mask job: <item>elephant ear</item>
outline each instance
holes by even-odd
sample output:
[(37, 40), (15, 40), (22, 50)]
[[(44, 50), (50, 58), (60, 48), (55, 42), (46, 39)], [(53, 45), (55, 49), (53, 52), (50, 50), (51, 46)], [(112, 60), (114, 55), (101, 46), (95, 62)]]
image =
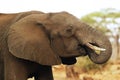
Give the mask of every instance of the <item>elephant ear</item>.
[(34, 16), (29, 16), (24, 18), (23, 18), (17, 22), (13, 24), (10, 28), (9, 32), (8, 33), (8, 47), (11, 54), (19, 58), (31, 61), (36, 62), (43, 65), (56, 65), (61, 63), (61, 59), (55, 54), (50, 45), (50, 41), (47, 34), (46, 35), (46, 31), (43, 25), (43, 21), (39, 21), (39, 24), (37, 24), (38, 20), (37, 22), (38, 19), (34, 19), (39, 17), (35, 16), (33, 20), (33, 17), (31, 21), (31, 17), (32, 17)]

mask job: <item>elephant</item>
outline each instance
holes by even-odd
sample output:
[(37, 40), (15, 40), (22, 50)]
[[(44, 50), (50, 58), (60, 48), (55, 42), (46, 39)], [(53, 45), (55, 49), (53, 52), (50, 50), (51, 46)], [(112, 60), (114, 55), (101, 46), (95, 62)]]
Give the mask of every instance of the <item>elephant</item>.
[(91, 60), (92, 61), (97, 64), (101, 64), (106, 62), (110, 59), (112, 52), (112, 50), (110, 42), (108, 38), (101, 32), (93, 28), (89, 25), (84, 22), (81, 21), (73, 15), (67, 12), (63, 11), (62, 12), (46, 13), (38, 11), (29, 11), (27, 12), (13, 13), (9, 14), (1, 13), (0, 16), (0, 80), (26, 80), (29, 78), (34, 76), (35, 80), (53, 80), (52, 68), (50, 68), (54, 65), (64, 64), (69, 65), (74, 64), (77, 62), (76, 57), (88, 56)]

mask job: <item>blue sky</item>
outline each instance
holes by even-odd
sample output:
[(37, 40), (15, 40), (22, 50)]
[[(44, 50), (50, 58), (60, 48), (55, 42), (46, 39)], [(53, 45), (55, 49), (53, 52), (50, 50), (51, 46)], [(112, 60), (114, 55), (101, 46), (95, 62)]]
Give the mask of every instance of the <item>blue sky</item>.
[(0, 3), (0, 13), (11, 13), (20, 12), (32, 10), (37, 10), (45, 12), (56, 12), (65, 11), (69, 12), (78, 17), (80, 17), (87, 14), (92, 12), (101, 10), (107, 8), (115, 8), (119, 10), (120, 10), (120, 0), (1, 0)]

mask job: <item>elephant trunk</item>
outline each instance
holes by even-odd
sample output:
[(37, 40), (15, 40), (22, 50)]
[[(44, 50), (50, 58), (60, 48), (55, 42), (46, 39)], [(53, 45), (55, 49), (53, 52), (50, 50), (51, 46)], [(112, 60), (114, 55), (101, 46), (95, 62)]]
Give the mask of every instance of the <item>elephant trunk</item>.
[(94, 63), (99, 64), (106, 63), (104, 62), (108, 61), (111, 56), (112, 52), (112, 48), (110, 43), (106, 36), (100, 32), (94, 29), (88, 25), (84, 23), (79, 27), (77, 28), (79, 28), (76, 34), (77, 37), (81, 44), (85, 46), (85, 49), (89, 57)]
[(111, 45), (109, 41), (106, 39), (105, 41), (104, 39), (100, 41), (102, 41), (102, 43), (98, 41), (94, 42), (96, 43), (92, 42), (88, 44), (90, 44), (94, 46), (100, 47), (98, 48), (102, 50), (92, 49), (86, 44), (86, 46), (89, 48), (86, 48), (86, 49), (88, 53), (89, 58), (95, 63), (99, 64), (106, 63), (104, 62), (108, 61), (109, 57), (110, 58), (112, 51)]

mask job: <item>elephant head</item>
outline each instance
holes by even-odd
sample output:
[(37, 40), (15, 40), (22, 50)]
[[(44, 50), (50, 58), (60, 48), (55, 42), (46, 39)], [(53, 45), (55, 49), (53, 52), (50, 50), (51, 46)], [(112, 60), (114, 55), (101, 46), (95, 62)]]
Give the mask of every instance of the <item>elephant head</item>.
[[(54, 65), (63, 63), (66, 64), (72, 64), (76, 62), (75, 56), (76, 57), (84, 55), (88, 55), (93, 62), (98, 63), (103, 63), (107, 61), (110, 58), (111, 54), (111, 46), (109, 40), (100, 32), (92, 28), (88, 25), (82, 22), (74, 16), (66, 12), (60, 12), (58, 13), (52, 13), (36, 14), (32, 14), (25, 17), (21, 19), (12, 25), (10, 27), (8, 34), (8, 39), (7, 41), (9, 50), (11, 53), (12, 54), (17, 57), (20, 58), (32, 61), (39, 63), (43, 65)], [(99, 50), (99, 54), (95, 51), (98, 50)]]

